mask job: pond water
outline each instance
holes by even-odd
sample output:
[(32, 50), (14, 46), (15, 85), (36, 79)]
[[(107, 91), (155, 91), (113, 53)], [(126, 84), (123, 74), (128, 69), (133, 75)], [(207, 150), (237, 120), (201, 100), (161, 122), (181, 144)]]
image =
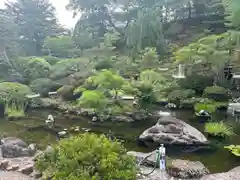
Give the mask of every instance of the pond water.
[[(33, 110), (29, 112), (24, 120), (10, 121), (3, 119), (0, 120), (0, 136), (14, 136), (19, 137), (30, 143), (36, 142), (40, 148), (47, 147), (45, 146), (56, 142), (56, 135), (42, 128), (32, 131), (28, 131), (27, 128), (44, 125), (45, 120), (50, 112), (55, 117), (56, 125), (68, 129), (74, 126), (78, 126), (81, 128), (88, 128), (97, 133), (108, 133), (110, 130), (113, 134), (121, 139), (125, 139), (124, 145), (128, 150), (144, 152), (149, 152), (153, 150), (153, 148), (139, 147), (136, 142), (136, 138), (146, 129), (154, 125), (157, 121), (157, 119), (153, 119), (140, 122), (130, 123), (105, 122), (100, 124), (93, 124), (83, 117), (70, 116), (59, 114), (58, 112), (42, 110)], [(225, 145), (236, 144), (240, 144), (240, 120), (237, 122), (234, 118), (225, 116), (225, 114), (218, 113), (215, 117), (218, 121), (222, 120), (234, 126), (236, 135), (225, 140), (213, 140), (216, 146), (212, 151), (206, 150), (194, 153), (186, 152), (173, 149), (167, 149), (168, 155), (172, 158), (178, 158), (192, 160), (199, 160), (213, 173), (227, 171), (232, 168), (240, 165), (240, 158), (235, 157), (225, 149), (222, 147)], [(176, 111), (174, 113), (176, 117), (192, 125), (203, 132), (204, 124), (200, 123), (193, 116), (193, 112), (187, 111)]]

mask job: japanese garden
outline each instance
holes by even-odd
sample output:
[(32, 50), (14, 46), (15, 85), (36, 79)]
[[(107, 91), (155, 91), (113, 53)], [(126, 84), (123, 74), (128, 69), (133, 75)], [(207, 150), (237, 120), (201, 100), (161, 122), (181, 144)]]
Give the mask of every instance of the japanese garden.
[[(6, 1), (4, 8), (0, 9), (0, 147), (0, 179), (25, 180), (43, 179), (62, 180), (176, 180), (184, 179), (193, 180), (239, 180), (240, 174), (240, 0), (69, 0), (65, 7), (78, 21), (71, 29), (61, 24), (56, 14), (56, 10), (50, 0), (17, 0), (15, 1)], [(164, 158), (164, 169), (160, 164)]]

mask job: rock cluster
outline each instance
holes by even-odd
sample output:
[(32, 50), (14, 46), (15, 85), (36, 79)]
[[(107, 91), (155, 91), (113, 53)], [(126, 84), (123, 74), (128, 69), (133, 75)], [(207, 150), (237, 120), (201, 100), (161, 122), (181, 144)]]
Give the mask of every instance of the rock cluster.
[(0, 167), (1, 173), (4, 174), (4, 172), (13, 172), (13, 171), (17, 172), (21, 174), (29, 175), (31, 177), (35, 179), (41, 177), (41, 174), (34, 170), (34, 160), (36, 155), (38, 154), (36, 148), (35, 144), (31, 144), (28, 146), (25, 142), (20, 139), (12, 137), (7, 137), (9, 138), (3, 138), (1, 141), (1, 150), (0, 163)]

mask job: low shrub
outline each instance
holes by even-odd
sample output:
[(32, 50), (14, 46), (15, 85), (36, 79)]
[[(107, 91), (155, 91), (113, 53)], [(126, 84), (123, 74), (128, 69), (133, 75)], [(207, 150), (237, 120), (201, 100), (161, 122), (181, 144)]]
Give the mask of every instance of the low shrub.
[(224, 148), (229, 150), (232, 154), (238, 157), (240, 157), (240, 145), (231, 145), (227, 146), (224, 146)]
[(27, 98), (25, 96), (30, 94), (32, 93), (31, 89), (27, 86), (19, 83), (9, 82), (4, 82), (0, 83), (0, 99), (4, 100), (5, 101), (10, 101), (23, 102), (27, 101)]
[(229, 99), (229, 95), (227, 89), (226, 89), (222, 87), (216, 86), (209, 86), (211, 87), (206, 87), (208, 88), (204, 89), (204, 93), (203, 96), (207, 98), (212, 99), (216, 101), (227, 101)]
[(195, 91), (190, 89), (186, 90), (175, 90), (170, 93), (169, 93), (168, 97), (168, 101), (171, 103), (173, 103), (177, 105), (178, 106), (180, 106), (181, 101), (185, 100), (194, 96), (195, 95)]
[(50, 65), (53, 65), (62, 60), (62, 59), (52, 56), (45, 56), (41, 58), (45, 59)]
[(194, 108), (195, 112), (201, 112), (199, 111), (203, 110), (211, 114), (212, 113), (214, 113), (217, 109), (217, 105), (214, 103), (198, 103), (196, 104), (195, 104)]
[(223, 137), (234, 135), (234, 132), (232, 127), (227, 125), (222, 122), (209, 122), (211, 123), (206, 123), (205, 125), (205, 129), (204, 131), (210, 135), (214, 136)]
[(6, 102), (5, 105), (5, 113), (6, 113), (8, 117), (24, 117), (25, 115), (26, 104), (22, 102), (18, 102), (12, 101), (14, 102)]
[(59, 143), (55, 145), (52, 152), (46, 153), (42, 156), (37, 159), (36, 166), (39, 171), (43, 172), (43, 177), (52, 176), (52, 179), (81, 179), (108, 180), (119, 179), (123, 180), (136, 179), (137, 168), (135, 162), (134, 158), (127, 155), (126, 151), (120, 143), (116, 141), (111, 141), (103, 135), (99, 136), (98, 135), (85, 133), (84, 134), (59, 141)]
[(51, 80), (52, 79), (44, 78), (41, 78), (37, 79), (31, 82), (29, 86), (32, 90), (33, 91), (37, 93), (39, 93), (43, 96), (47, 96), (48, 94), (48, 92), (55, 91), (61, 87), (61, 84), (57, 83), (56, 82)]
[(40, 78), (47, 77), (49, 74), (51, 70), (51, 66), (45, 59), (37, 57), (30, 57), (28, 63), (27, 62), (25, 72), (28, 79), (33, 80)]

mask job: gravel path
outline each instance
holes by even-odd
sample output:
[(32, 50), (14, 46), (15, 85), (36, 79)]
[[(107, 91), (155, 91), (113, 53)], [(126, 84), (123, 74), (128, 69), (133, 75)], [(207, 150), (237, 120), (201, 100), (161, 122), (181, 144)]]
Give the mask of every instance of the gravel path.
[(34, 179), (21, 173), (15, 172), (10, 172), (0, 171), (0, 180), (34, 180)]

